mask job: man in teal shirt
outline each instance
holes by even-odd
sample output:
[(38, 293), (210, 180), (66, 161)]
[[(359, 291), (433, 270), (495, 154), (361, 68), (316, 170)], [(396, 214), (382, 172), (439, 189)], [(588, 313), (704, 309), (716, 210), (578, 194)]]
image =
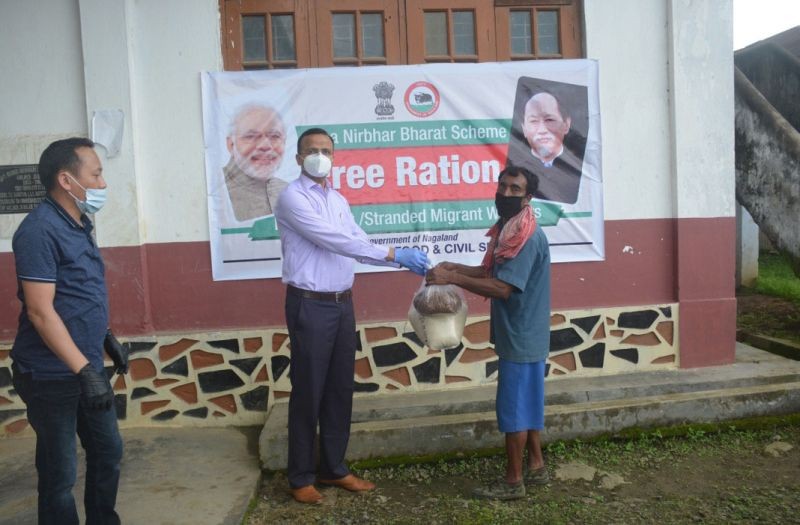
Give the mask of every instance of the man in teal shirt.
[[(483, 263), (478, 267), (446, 262), (427, 272), (428, 284), (454, 284), (474, 293), (491, 299), (490, 339), (499, 358), (499, 368), (496, 407), (499, 430), (505, 434), (507, 465), (505, 477), (476, 489), (474, 496), (497, 499), (517, 499), (525, 496), (525, 484), (543, 484), (549, 481), (541, 450), (540, 433), (544, 426), (544, 385), (545, 363), (549, 350), (550, 286), (550, 258), (547, 238), (536, 222), (530, 203), (538, 183), (536, 176), (524, 168), (510, 167), (500, 173), (495, 201), (500, 219), (488, 233), (491, 239)], [(523, 455), (528, 449), (527, 472), (523, 476)]]

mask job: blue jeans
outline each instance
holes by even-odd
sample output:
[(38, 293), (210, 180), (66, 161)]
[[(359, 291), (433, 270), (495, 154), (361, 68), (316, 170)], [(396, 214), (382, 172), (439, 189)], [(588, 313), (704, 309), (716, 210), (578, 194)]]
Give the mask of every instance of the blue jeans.
[(38, 525), (60, 524), (75, 525), (79, 523), (72, 489), (76, 481), (77, 465), (76, 432), (86, 453), (87, 468), (84, 501), (87, 525), (118, 525), (121, 521), (114, 509), (116, 500), (122, 454), (122, 442), (118, 428), (115, 410), (99, 411), (86, 410), (79, 404), (80, 388), (77, 376), (55, 380), (34, 380), (30, 373), (21, 373), (12, 365), (14, 387), (26, 405), (28, 420), (36, 434), (36, 466), (38, 474)]

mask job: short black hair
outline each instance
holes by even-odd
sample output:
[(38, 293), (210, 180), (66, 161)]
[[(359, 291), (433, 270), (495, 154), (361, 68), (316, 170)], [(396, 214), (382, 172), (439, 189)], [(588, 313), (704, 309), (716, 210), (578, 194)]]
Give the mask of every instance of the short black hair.
[(324, 135), (328, 137), (335, 146), (335, 142), (332, 136), (323, 128), (316, 127), (314, 128), (310, 128), (305, 131), (298, 137), (297, 144), (297, 154), (300, 154), (301, 145), (302, 141), (306, 136), (313, 135)]
[(506, 175), (513, 176), (523, 175), (526, 180), (526, 195), (534, 195), (538, 188), (538, 176), (524, 167), (516, 166), (508, 166), (501, 171), (498, 177), (498, 183), (502, 177)]
[(76, 172), (80, 165), (81, 160), (77, 153), (77, 149), (85, 147), (94, 148), (95, 143), (88, 138), (78, 137), (73, 137), (56, 141), (50, 144), (43, 152), (40, 157), (38, 168), (39, 177), (42, 184), (48, 192), (54, 188), (56, 180), (56, 176), (58, 172), (64, 170)]

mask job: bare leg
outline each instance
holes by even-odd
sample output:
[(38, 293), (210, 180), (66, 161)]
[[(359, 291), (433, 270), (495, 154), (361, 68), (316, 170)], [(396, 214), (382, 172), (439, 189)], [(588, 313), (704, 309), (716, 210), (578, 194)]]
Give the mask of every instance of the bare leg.
[(519, 483), (522, 479), (522, 468), (523, 454), (525, 447), (528, 432), (522, 430), (521, 432), (505, 433), (505, 444), (507, 459), (506, 482), (512, 484)]
[(542, 454), (540, 439), (540, 432), (537, 430), (527, 430), (528, 469), (532, 471), (542, 468), (544, 466), (544, 462)]

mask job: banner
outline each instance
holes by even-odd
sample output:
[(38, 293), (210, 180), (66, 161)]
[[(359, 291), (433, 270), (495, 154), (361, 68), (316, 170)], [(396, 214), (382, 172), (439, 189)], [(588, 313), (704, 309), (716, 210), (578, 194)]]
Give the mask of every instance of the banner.
[[(445, 64), (211, 73), (202, 73), (202, 86), (209, 225), (214, 280), (272, 278), (281, 276), (281, 247), (273, 213), (282, 189), (301, 174), (296, 158), (298, 136), (309, 127), (324, 127), (334, 139), (335, 150), (330, 182), (349, 202), (356, 220), (374, 243), (389, 246), (413, 246), (427, 251), (433, 262), (449, 261), (479, 265), (487, 244), (486, 232), (497, 219), (494, 202), (498, 173), (507, 165), (523, 166), (538, 175), (539, 185), (532, 204), (549, 240), (553, 262), (604, 260), (600, 119), (596, 62), (591, 60), (550, 60), (500, 63)], [(395, 271), (390, 268), (358, 264), (357, 272)]]

